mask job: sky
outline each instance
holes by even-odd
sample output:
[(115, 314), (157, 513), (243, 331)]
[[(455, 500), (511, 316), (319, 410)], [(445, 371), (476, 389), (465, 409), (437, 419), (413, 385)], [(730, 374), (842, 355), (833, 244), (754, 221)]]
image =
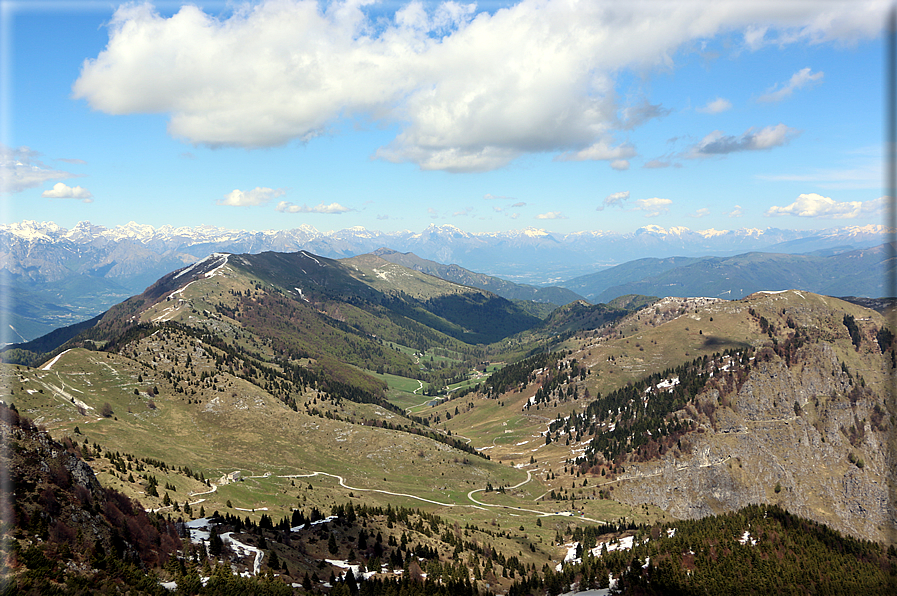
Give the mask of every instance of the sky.
[(743, 228), (817, 229), (883, 223), (884, 22), (889, 1), (817, 1), (586, 2), (549, 0), (483, 3), (274, 0), (183, 4), (0, 0), (2, 27), (0, 163), (3, 221), (52, 221), (68, 229), (84, 219), (107, 228), (128, 223), (264, 230), (312, 226), (323, 232), (357, 226), (385, 232), (451, 224), (474, 234), (536, 228), (558, 233), (594, 230), (629, 232), (646, 225), (725, 230)]

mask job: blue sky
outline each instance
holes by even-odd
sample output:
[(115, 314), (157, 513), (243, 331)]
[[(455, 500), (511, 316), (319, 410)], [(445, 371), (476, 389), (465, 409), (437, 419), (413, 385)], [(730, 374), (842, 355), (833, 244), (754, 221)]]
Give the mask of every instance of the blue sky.
[(373, 230), (422, 229), (431, 224), (452, 224), (470, 232), (493, 232), (534, 227), (560, 233), (597, 229), (624, 232), (649, 224), (693, 229), (780, 228), (810, 229), (882, 223), (883, 21), (888, 2), (653, 2), (387, 3), (279, 0), (262, 2), (122, 4), (82, 2), (3, 2), (3, 219), (53, 221), (68, 228), (83, 220), (110, 227), (134, 221), (155, 226), (209, 225), (245, 229), (288, 229), (307, 224), (324, 231), (360, 226)]

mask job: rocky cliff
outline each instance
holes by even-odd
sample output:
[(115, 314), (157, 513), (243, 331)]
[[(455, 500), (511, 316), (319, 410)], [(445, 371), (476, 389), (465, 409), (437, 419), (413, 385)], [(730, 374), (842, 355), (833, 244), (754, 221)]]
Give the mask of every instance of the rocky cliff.
[[(893, 376), (893, 346), (881, 319), (870, 311), (856, 315), (840, 301), (815, 297), (815, 305), (782, 298), (766, 298), (752, 311), (768, 332), (748, 365), (718, 372), (689, 407), (677, 415), (697, 421), (696, 430), (681, 438), (678, 447), (649, 462), (629, 461), (612, 490), (613, 497), (631, 504), (654, 504), (683, 519), (735, 510), (752, 503), (776, 503), (797, 514), (821, 522), (858, 537), (889, 542), (896, 541), (897, 516), (891, 502), (895, 467), (893, 406), (890, 398)], [(856, 328), (851, 333), (847, 316)]]

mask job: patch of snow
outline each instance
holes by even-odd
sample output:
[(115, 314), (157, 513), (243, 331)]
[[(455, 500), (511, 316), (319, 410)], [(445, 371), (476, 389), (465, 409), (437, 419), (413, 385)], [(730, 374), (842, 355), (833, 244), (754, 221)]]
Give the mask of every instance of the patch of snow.
[[(334, 566), (351, 571), (353, 575), (357, 578), (361, 577), (366, 580), (376, 575), (376, 572), (366, 571), (362, 572), (360, 565), (349, 564), (348, 561), (342, 560), (337, 560), (325, 559), (326, 562)], [(340, 576), (345, 578), (345, 573)]]
[(234, 551), (240, 556), (244, 556), (255, 555), (253, 567), (253, 575), (257, 575), (259, 572), (262, 560), (264, 556), (263, 551), (255, 547), (243, 543), (237, 540), (232, 537), (233, 532), (228, 532), (220, 536), (224, 544), (229, 544)]
[(55, 357), (49, 362), (40, 368), (40, 370), (50, 370), (55, 363), (65, 354), (71, 349), (68, 349), (63, 352), (59, 354)]
[(199, 544), (206, 540), (210, 540), (211, 533), (210, 518), (205, 517), (186, 522), (185, 525), (189, 531), (191, 542), (194, 544)]
[(210, 278), (218, 274), (226, 264), (227, 266), (229, 254), (215, 253), (211, 257), (219, 256), (223, 256), (224, 258), (223, 262), (218, 266), (214, 269), (208, 272), (203, 276), (206, 278)]

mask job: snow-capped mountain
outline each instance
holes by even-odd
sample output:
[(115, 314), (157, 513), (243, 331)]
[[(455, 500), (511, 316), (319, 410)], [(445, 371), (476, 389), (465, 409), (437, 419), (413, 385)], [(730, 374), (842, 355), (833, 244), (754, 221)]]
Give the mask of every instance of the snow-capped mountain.
[(158, 228), (134, 222), (110, 228), (84, 221), (67, 230), (53, 222), (24, 221), (0, 225), (0, 256), (4, 281), (12, 296), (13, 324), (22, 337), (33, 337), (52, 328), (91, 317), (126, 297), (137, 293), (166, 273), (216, 253), (292, 252), (301, 250), (336, 259), (368, 253), (384, 247), (445, 264), (455, 264), (472, 271), (531, 285), (562, 285), (563, 281), (627, 261), (645, 257), (731, 255), (752, 251), (803, 253), (814, 251), (839, 251), (876, 246), (889, 240), (888, 230), (882, 225), (854, 226), (813, 231), (775, 229), (699, 230), (651, 225), (626, 233), (597, 230), (560, 234), (536, 228), (490, 233), (471, 233), (450, 225), (431, 225), (422, 231), (379, 232), (356, 227), (325, 233), (307, 225), (288, 230), (247, 231), (210, 226), (185, 227), (163, 226)]
[(756, 250), (792, 253), (847, 247), (859, 248), (877, 245), (888, 240), (888, 229), (881, 225), (853, 226), (811, 231), (778, 229), (694, 230), (681, 226), (666, 228), (649, 224), (630, 233), (589, 230), (562, 235), (535, 228), (492, 233), (470, 233), (451, 225), (430, 225), (421, 232), (403, 231), (385, 233), (358, 227), (323, 233), (308, 225), (288, 230), (248, 231), (208, 226), (186, 227), (163, 226), (158, 228), (134, 222), (110, 228), (83, 222), (68, 230), (52, 222), (23, 221), (0, 226), (0, 254), (4, 255), (5, 270), (15, 275), (27, 273), (35, 280), (53, 281), (65, 274), (55, 263), (66, 263), (66, 269), (80, 273), (106, 267), (103, 278), (131, 277), (123, 263), (134, 260), (127, 252), (157, 255), (156, 261), (187, 263), (215, 252), (254, 253), (270, 250), (284, 252), (303, 250), (337, 259), (370, 252), (384, 246), (398, 251), (413, 252), (421, 257), (501, 276), (520, 277), (515, 271), (525, 264), (529, 283), (545, 282), (545, 272), (558, 273), (557, 263), (564, 263), (562, 272), (569, 278), (605, 266), (644, 257), (727, 255)]

